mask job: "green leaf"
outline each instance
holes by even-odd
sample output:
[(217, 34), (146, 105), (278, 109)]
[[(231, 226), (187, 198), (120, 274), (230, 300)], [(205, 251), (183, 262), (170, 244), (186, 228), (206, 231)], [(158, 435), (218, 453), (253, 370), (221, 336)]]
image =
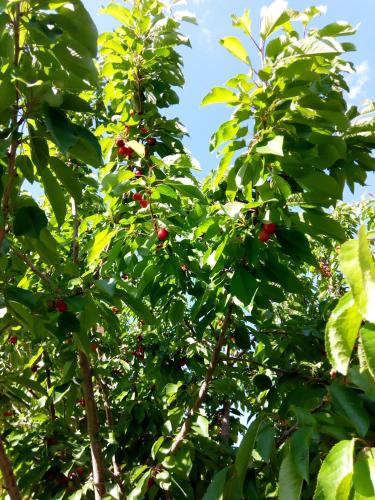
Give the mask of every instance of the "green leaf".
[(165, 181), (166, 185), (170, 185), (176, 190), (183, 196), (189, 198), (194, 198), (198, 199), (201, 203), (206, 204), (206, 198), (197, 186), (193, 184), (189, 178), (183, 178), (179, 180), (174, 180), (170, 179)]
[(78, 319), (74, 313), (70, 312), (64, 312), (59, 315), (58, 322), (58, 327), (61, 333), (63, 334), (78, 333), (80, 330), (80, 323)]
[(315, 194), (316, 193), (330, 197), (330, 198), (341, 199), (342, 195), (342, 190), (335, 179), (331, 176), (317, 170), (303, 176), (296, 177), (296, 182), (311, 192)]
[(30, 139), (31, 157), (34, 164), (35, 165), (40, 168), (43, 168), (47, 167), (49, 159), (49, 150), (47, 142), (44, 138), (36, 137), (36, 133), (31, 125), (28, 122), (28, 127), (30, 131)]
[(324, 461), (319, 471), (316, 489), (314, 495), (314, 500), (336, 500), (339, 498), (343, 498), (337, 495), (340, 484), (345, 478), (353, 472), (353, 458), (355, 439), (349, 440), (345, 440), (338, 443), (331, 449)]
[(0, 93), (1, 97), (0, 104), (0, 111), (2, 111), (7, 108), (11, 106), (15, 103), (16, 96), (16, 92), (14, 84), (9, 80), (8, 79), (4, 79), (0, 84)]
[(118, 289), (115, 295), (122, 299), (128, 307), (139, 317), (144, 320), (148, 324), (155, 324), (156, 320), (154, 316), (148, 307), (138, 298), (133, 297), (131, 294), (122, 289)]
[(319, 32), (320, 36), (324, 37), (327, 36), (331, 37), (344, 36), (349, 36), (354, 35), (357, 31), (358, 26), (354, 26), (344, 21), (339, 21), (327, 25), (320, 29)]
[(80, 182), (78, 177), (74, 170), (69, 168), (64, 162), (59, 159), (54, 157), (50, 157), (50, 165), (56, 176), (71, 196), (79, 203), (82, 199), (82, 190)]
[(251, 303), (258, 288), (258, 284), (255, 278), (249, 272), (244, 269), (239, 267), (235, 271), (231, 281), (231, 294), (239, 300), (246, 306), (247, 306)]
[(220, 40), (220, 43), (233, 55), (239, 59), (246, 64), (250, 64), (249, 56), (246, 50), (240, 40), (236, 37), (230, 36), (231, 37), (226, 37)]
[(63, 93), (63, 101), (60, 107), (62, 109), (72, 111), (93, 113), (95, 111), (91, 107), (89, 103), (75, 94), (67, 93)]
[(366, 436), (369, 426), (369, 418), (368, 413), (364, 410), (362, 401), (353, 390), (345, 386), (334, 384), (329, 387), (329, 392), (331, 396), (334, 407), (339, 413), (347, 418), (358, 433), (362, 437)]
[(287, 11), (288, 3), (284, 0), (275, 0), (271, 5), (262, 7), (261, 14), (261, 23), (260, 34), (262, 39), (264, 40), (276, 30), (280, 26), (288, 21), (290, 16)]
[(259, 429), (264, 420), (264, 416), (260, 416), (252, 422), (241, 442), (236, 454), (235, 463), (235, 468), (237, 473), (236, 480), (242, 491), (245, 478), (248, 468), (252, 452), (254, 448)]
[(375, 323), (375, 267), (372, 255), (368, 245), (366, 231), (362, 225), (359, 232), (359, 240), (349, 240), (341, 246), (340, 257), (340, 268), (347, 279), (352, 291), (357, 307), (365, 319), (371, 322)]
[(135, 140), (132, 140), (127, 142), (127, 146), (133, 149), (136, 153), (136, 154), (142, 158), (145, 156), (145, 146), (141, 143)]
[(132, 14), (130, 10), (121, 5), (114, 3), (110, 3), (109, 5), (104, 8), (103, 8), (99, 11), (104, 14), (108, 14), (112, 16), (116, 19), (123, 25), (127, 26), (132, 19)]
[(365, 498), (375, 498), (375, 458), (366, 458), (362, 457), (355, 463), (354, 467), (353, 482), (355, 493), (361, 495)]
[(18, 155), (16, 159), (16, 167), (20, 169), (23, 175), (30, 183), (34, 183), (34, 168), (29, 156), (23, 155)]
[(268, 141), (266, 145), (257, 147), (256, 150), (259, 154), (271, 154), (279, 156), (284, 156), (283, 149), (284, 136), (275, 136), (272, 140)]
[(279, 475), (279, 487), (278, 500), (299, 500), (301, 493), (303, 480), (298, 473), (296, 469), (290, 450), (285, 456), (281, 464)]
[(72, 39), (78, 41), (89, 53), (92, 58), (95, 58), (97, 53), (97, 40), (98, 34), (96, 26), (88, 12), (80, 1), (72, 4), (74, 9), (63, 6), (58, 8), (58, 14), (56, 18), (57, 23), (64, 31), (68, 33)]
[(87, 264), (90, 266), (95, 263), (99, 261), (101, 254), (105, 248), (111, 241), (114, 236), (118, 231), (111, 231), (107, 228), (94, 235), (95, 237), (90, 250), (87, 257)]
[(84, 127), (79, 125), (75, 125), (74, 130), (78, 137), (78, 139), (76, 143), (70, 150), (71, 155), (80, 160), (94, 167), (100, 167), (102, 164), (102, 155), (101, 148), (100, 144), (98, 140), (88, 129)]
[(297, 430), (292, 436), (290, 440), (290, 451), (295, 469), (299, 476), (307, 482), (309, 482), (309, 455), (310, 443), (313, 429), (309, 426), (310, 427), (303, 427)]
[(238, 17), (234, 15), (232, 15), (232, 23), (234, 27), (239, 28), (248, 36), (251, 36), (251, 25), (250, 14), (248, 9), (246, 9), (244, 13), (241, 17)]
[(54, 141), (63, 154), (67, 153), (76, 143), (78, 139), (74, 126), (66, 116), (64, 112), (59, 109), (53, 108), (44, 103), (43, 110), (43, 114), (47, 128), (51, 134)]
[(325, 345), (328, 358), (334, 368), (346, 376), (349, 365), (351, 355), (355, 342), (357, 338), (362, 319), (354, 301), (352, 294), (348, 292), (341, 298), (332, 313), (327, 323), (325, 333)]
[(8, 285), (5, 290), (5, 295), (4, 293), (6, 299), (21, 303), (28, 307), (30, 309), (34, 309), (38, 306), (38, 302), (34, 293), (28, 290), (18, 287)]
[(275, 440), (275, 430), (273, 422), (269, 421), (264, 421), (259, 430), (256, 442), (256, 450), (259, 454), (263, 461), (268, 462), (270, 461), (272, 454), (274, 450)]
[(226, 467), (215, 474), (202, 500), (223, 500), (224, 498), (223, 493), (226, 480), (228, 472), (230, 468)]
[(48, 168), (40, 169), (39, 168), (39, 172), (46, 195), (51, 205), (57, 221), (59, 226), (62, 226), (65, 220), (67, 210), (64, 193), (61, 187), (57, 181)]
[(360, 337), (362, 345), (364, 355), (367, 363), (368, 369), (374, 379), (375, 379), (375, 324), (365, 324), (360, 331)]
[(270, 389), (272, 386), (272, 382), (270, 378), (267, 375), (263, 374), (257, 374), (253, 379), (254, 384), (258, 389), (262, 391)]
[(210, 104), (221, 103), (234, 104), (238, 103), (239, 99), (237, 95), (233, 92), (228, 89), (221, 87), (213, 87), (210, 91), (203, 99), (201, 105), (204, 106)]
[(35, 238), (39, 238), (40, 233), (43, 228), (47, 226), (48, 222), (47, 218), (45, 214), (39, 207), (33, 206), (27, 207), (21, 207), (16, 213), (14, 219), (13, 228), (15, 236), (24, 236), (26, 235)]
[(304, 220), (312, 225), (317, 234), (324, 234), (332, 237), (336, 239), (340, 242), (344, 241), (347, 239), (345, 231), (339, 222), (325, 215), (309, 211), (309, 212), (306, 211), (303, 216)]

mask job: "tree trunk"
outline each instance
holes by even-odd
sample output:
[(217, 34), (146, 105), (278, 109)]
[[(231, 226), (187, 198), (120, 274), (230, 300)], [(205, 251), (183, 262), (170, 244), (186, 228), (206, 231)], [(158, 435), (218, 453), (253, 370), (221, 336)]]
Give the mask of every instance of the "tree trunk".
[(95, 499), (99, 500), (105, 497), (106, 493), (105, 484), (105, 469), (102, 454), (101, 446), (99, 438), (99, 427), (97, 411), (94, 395), (92, 379), (92, 371), (89, 359), (83, 351), (79, 350), (79, 358), (83, 381), (83, 386), (85, 402), (85, 408), (87, 420), (87, 427), (89, 436), (92, 461), (92, 466), (94, 487)]

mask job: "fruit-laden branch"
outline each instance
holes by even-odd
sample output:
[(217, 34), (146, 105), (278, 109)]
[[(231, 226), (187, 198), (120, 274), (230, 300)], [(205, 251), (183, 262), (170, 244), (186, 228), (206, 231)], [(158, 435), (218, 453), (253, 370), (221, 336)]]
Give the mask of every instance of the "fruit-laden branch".
[(199, 390), (198, 396), (191, 408), (190, 408), (179, 432), (174, 439), (170, 450), (170, 454), (175, 454), (178, 450), (187, 436), (190, 430), (194, 416), (201, 406), (206, 396), (213, 378), (213, 375), (217, 367), (221, 350), (226, 340), (226, 335), (230, 322), (232, 309), (232, 305), (229, 305), (226, 315), (223, 322), (222, 328), (215, 346), (207, 372), (203, 383)]
[[(83, 388), (85, 403), (85, 409), (87, 420), (87, 427), (90, 443), (95, 500), (100, 500), (106, 496), (105, 481), (105, 468), (102, 453), (102, 449), (100, 441), (98, 416), (93, 387), (92, 376), (92, 370), (89, 358), (86, 353), (79, 349), (79, 360), (83, 382)], [(73, 234), (72, 259), (74, 264), (79, 265), (79, 252), (78, 233), (80, 224), (77, 213), (77, 206), (75, 201), (72, 197), (71, 203), (73, 222)]]
[[(20, 95), (16, 83), (15, 88), (16, 95), (13, 109), (11, 125), (12, 135), (12, 140), (8, 156), (8, 176), (7, 183), (5, 186), (2, 199), (2, 217), (3, 215), (2, 227), (0, 227), (0, 247), (1, 247), (6, 235), (8, 219), (9, 217), (9, 202), (13, 187), (15, 176), (16, 178), (16, 158), (19, 141), (18, 132), (19, 123), (18, 122), (18, 116), (20, 99)], [(13, 63), (15, 70), (19, 66), (20, 50), (20, 36), (21, 2), (17, 2), (15, 5), (15, 10), (13, 22), (14, 42), (14, 56)]]
[(17, 485), (15, 477), (13, 472), (13, 468), (11, 463), (6, 454), (1, 436), (0, 439), (0, 467), (5, 487), (8, 493), (11, 500), (22, 500), (22, 497)]

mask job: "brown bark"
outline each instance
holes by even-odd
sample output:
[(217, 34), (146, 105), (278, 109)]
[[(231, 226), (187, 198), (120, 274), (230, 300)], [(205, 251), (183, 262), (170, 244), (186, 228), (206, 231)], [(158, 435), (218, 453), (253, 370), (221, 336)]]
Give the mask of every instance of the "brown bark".
[(224, 319), (222, 328), (215, 346), (207, 372), (203, 383), (199, 390), (198, 395), (193, 405), (189, 410), (180, 430), (174, 439), (170, 450), (170, 454), (175, 454), (178, 450), (187, 436), (189, 434), (194, 416), (201, 406), (206, 396), (219, 360), (219, 355), (226, 339), (226, 334), (229, 326), (231, 315), (231, 307), (230, 305)]
[[(92, 461), (92, 467), (95, 499), (100, 500), (106, 496), (105, 479), (105, 467), (102, 452), (102, 447), (100, 441), (98, 416), (94, 393), (92, 378), (92, 370), (89, 357), (81, 350), (79, 350), (79, 360), (83, 382), (83, 388), (85, 403), (85, 409), (87, 421), (87, 429), (89, 437)], [(72, 197), (71, 202), (73, 221), (73, 235), (72, 258), (74, 264), (79, 265), (79, 249), (78, 234), (80, 222), (77, 215), (77, 208), (75, 200)]]
[(3, 441), (0, 436), (0, 467), (2, 474), (5, 487), (9, 496), (13, 500), (22, 500), (22, 497), (17, 485), (12, 465), (7, 455), (3, 443)]
[[(18, 118), (20, 95), (16, 85), (16, 97), (13, 110), (11, 125), (13, 137), (8, 156), (8, 178), (4, 190), (2, 200), (3, 223), (3, 227), (0, 228), (0, 248), (6, 236), (10, 207), (9, 209), (9, 203), (16, 174), (16, 165), (15, 167), (18, 144), (18, 136), (17, 132), (19, 127)], [(14, 35), (14, 56), (13, 63), (15, 68), (19, 67), (20, 49), (20, 29), (21, 11), (20, 2), (17, 2), (14, 7), (13, 29)]]
[(223, 405), (222, 416), (221, 436), (224, 442), (227, 443), (229, 442), (230, 432), (230, 401), (226, 400)]
[(103, 459), (99, 434), (99, 426), (96, 403), (95, 403), (92, 379), (92, 371), (88, 357), (81, 349), (79, 352), (79, 359), (81, 371), (83, 379), (83, 387), (85, 403), (85, 408), (87, 420), (87, 427), (89, 436), (92, 461), (92, 466), (94, 486), (95, 499), (99, 500), (105, 497), (106, 493), (105, 484), (105, 468)]

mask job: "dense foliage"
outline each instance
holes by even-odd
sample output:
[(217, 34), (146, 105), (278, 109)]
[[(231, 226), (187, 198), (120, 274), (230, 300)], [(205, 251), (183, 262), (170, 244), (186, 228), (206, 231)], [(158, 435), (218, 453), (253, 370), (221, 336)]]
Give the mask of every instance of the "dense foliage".
[[(322, 9), (313, 7), (297, 13), (280, 0), (263, 9), (259, 42), (254, 38), (248, 12), (232, 19), (242, 38), (226, 37), (220, 43), (244, 63), (244, 71), (205, 96), (202, 104), (225, 103), (234, 108), (230, 119), (213, 134), (210, 147), (219, 149), (220, 165), (200, 184), (193, 171), (199, 168), (182, 144), (187, 132), (178, 119), (165, 118), (162, 110), (178, 103), (177, 89), (185, 84), (179, 47), (190, 42), (180, 31), (181, 21), (196, 22), (191, 14), (159, 0), (134, 0), (133, 4), (113, 3), (102, 10), (120, 22), (116, 31), (99, 35), (81, 1), (0, 0), (0, 250), (1, 414), (0, 465), (4, 498), (126, 498), (251, 499), (277, 497), (287, 500), (315, 498), (319, 500), (375, 498), (374, 425), (371, 416), (375, 408), (375, 268), (370, 246), (375, 230), (374, 200), (348, 205), (342, 202), (344, 189), (366, 184), (367, 172), (374, 170), (374, 104), (362, 109), (345, 104), (346, 76), (354, 67), (342, 56), (355, 47), (340, 38), (355, 34), (355, 29), (342, 21), (317, 30), (312, 23)], [(246, 46), (252, 44), (260, 55), (260, 68), (250, 60)], [(40, 200), (27, 193), (25, 180), (43, 191)]]

